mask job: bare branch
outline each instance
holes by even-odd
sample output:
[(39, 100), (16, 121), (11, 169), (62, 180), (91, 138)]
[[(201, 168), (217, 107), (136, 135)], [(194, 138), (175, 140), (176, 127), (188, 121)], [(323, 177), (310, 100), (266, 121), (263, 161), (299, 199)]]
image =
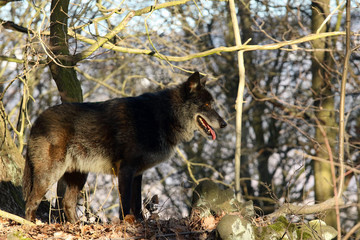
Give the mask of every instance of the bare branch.
[(100, 38), (95, 41), (95, 39), (91, 46), (82, 52), (75, 55), (75, 61), (77, 62), (82, 60), (88, 57), (99, 48), (101, 47), (110, 40), (117, 34), (123, 30), (126, 26), (127, 23), (135, 16), (139, 16), (143, 14), (148, 13), (152, 11), (164, 8), (183, 4), (191, 0), (179, 0), (181, 1), (176, 1), (168, 2), (161, 4), (153, 6), (146, 7), (142, 9), (134, 11), (130, 11), (120, 23), (113, 29), (107, 34), (103, 37), (98, 37)]
[[(293, 215), (310, 214), (317, 213), (335, 208), (336, 203), (335, 202), (335, 198), (331, 198), (318, 204), (310, 205), (309, 206), (305, 205), (296, 205), (288, 203), (282, 205), (279, 209), (272, 213), (266, 216), (269, 221), (271, 221), (271, 219), (277, 218), (284, 214), (289, 215)], [(344, 204), (343, 200), (339, 198), (339, 206)]]
[[(284, 41), (277, 43), (262, 45), (246, 45), (244, 44), (240, 46), (225, 47), (223, 46), (205, 51), (184, 56), (167, 56), (162, 54), (156, 53), (152, 50), (133, 48), (128, 48), (117, 46), (108, 42), (103, 44), (102, 47), (110, 50), (119, 52), (135, 54), (151, 55), (160, 59), (166, 59), (167, 61), (180, 62), (187, 61), (192, 59), (204, 57), (215, 54), (220, 54), (223, 52), (246, 51), (265, 50), (274, 50), (282, 48), (282, 47), (294, 45), (318, 39), (336, 36), (345, 35), (345, 32), (337, 31), (339, 32), (328, 32), (317, 34), (311, 34), (295, 40)], [(70, 29), (69, 30), (69, 35), (83, 42), (90, 44), (97, 44), (97, 41), (77, 34)]]
[(0, 19), (0, 25), (6, 29), (20, 32), (24, 33), (28, 33), (29, 30), (26, 28), (16, 24), (14, 22), (10, 21), (5, 21)]
[(351, 20), (350, 11), (350, 2), (351, 1), (347, 0), (346, 11), (346, 53), (344, 61), (344, 65), (341, 83), (340, 99), (339, 118), (339, 150), (340, 176), (340, 180), (338, 198), (340, 198), (344, 189), (344, 152), (344, 146), (345, 126), (345, 122), (344, 118), (345, 114), (345, 106), (346, 84), (348, 72), (350, 56), (351, 55), (350, 40), (351, 31), (350, 30), (350, 18)]
[(356, 234), (356, 231), (360, 229), (360, 222), (358, 223), (351, 229), (350, 230), (344, 237), (342, 240), (348, 240), (355, 232)]
[[(236, 111), (236, 135), (235, 158), (235, 187), (236, 197), (238, 201), (241, 201), (241, 193), (240, 178), (241, 160), (241, 156), (242, 122), (243, 99), (245, 84), (245, 72), (243, 52), (239, 50), (237, 55), (238, 59), (239, 82), (236, 101), (235, 105)], [(239, 26), (235, 9), (235, 4), (234, 0), (229, 0), (229, 5), (234, 34), (235, 38), (236, 46), (242, 46), (240, 33)]]

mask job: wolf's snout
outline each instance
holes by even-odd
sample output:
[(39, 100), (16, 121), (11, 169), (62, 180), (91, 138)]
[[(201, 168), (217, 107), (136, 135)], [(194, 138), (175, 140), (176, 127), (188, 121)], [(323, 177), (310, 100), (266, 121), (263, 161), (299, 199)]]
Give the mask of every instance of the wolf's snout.
[(223, 120), (221, 120), (220, 123), (220, 128), (225, 128), (227, 125), (227, 123)]

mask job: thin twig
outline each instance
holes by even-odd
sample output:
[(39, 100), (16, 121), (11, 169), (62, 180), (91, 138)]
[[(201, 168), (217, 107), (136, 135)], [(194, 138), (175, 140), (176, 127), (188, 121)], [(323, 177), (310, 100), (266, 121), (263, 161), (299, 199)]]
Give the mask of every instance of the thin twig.
[[(306, 158), (311, 158), (309, 159), (325, 163), (331, 164), (329, 160), (314, 156), (310, 155), (307, 154), (297, 150), (294, 152), (297, 154), (299, 154)], [(360, 174), (360, 170), (356, 168), (345, 165), (344, 168), (348, 169), (350, 171), (348, 172), (353, 172), (359, 174)], [(334, 166), (338, 166), (338, 167), (342, 164), (335, 162), (334, 161)]]
[[(339, 116), (339, 155), (340, 171), (339, 169), (340, 175), (340, 180), (338, 190), (339, 188), (338, 195), (334, 197), (337, 199), (341, 199), (344, 188), (344, 146), (345, 126), (345, 122), (344, 118), (345, 114), (345, 102), (346, 88), (346, 84), (348, 69), (349, 62), (351, 53), (350, 44), (350, 33), (351, 35), (350, 28), (351, 18), (350, 13), (351, 1), (347, 0), (346, 5), (346, 52), (344, 62), (344, 66), (341, 83), (340, 97)], [(337, 226), (338, 230), (338, 239), (341, 240), (341, 231), (339, 206), (336, 207), (336, 212), (338, 216)]]
[(322, 23), (320, 27), (318, 28), (316, 32), (317, 34), (320, 33), (320, 32), (322, 29), (331, 18), (340, 8), (344, 3), (346, 1), (344, 0), (330, 13)]
[(346, 234), (342, 240), (348, 240), (356, 231), (360, 229), (360, 222), (358, 223)]
[(350, 34), (351, 36), (350, 27), (350, 0), (347, 0), (346, 13), (346, 53), (344, 61), (344, 67), (342, 76), (341, 87), (340, 97), (339, 118), (339, 152), (340, 174), (340, 182), (339, 187), (338, 198), (340, 198), (344, 189), (344, 149), (345, 123), (344, 119), (345, 107), (346, 84), (346, 83), (350, 57), (351, 53), (350, 42)]

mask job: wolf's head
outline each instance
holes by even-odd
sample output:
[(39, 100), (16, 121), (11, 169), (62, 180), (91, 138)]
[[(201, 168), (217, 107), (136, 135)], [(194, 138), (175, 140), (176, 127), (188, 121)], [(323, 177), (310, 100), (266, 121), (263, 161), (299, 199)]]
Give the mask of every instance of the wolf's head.
[(183, 88), (185, 92), (185, 97), (187, 105), (186, 114), (189, 118), (192, 131), (199, 130), (202, 135), (207, 138), (211, 137), (212, 141), (216, 139), (215, 129), (223, 128), (227, 126), (227, 124), (221, 116), (215, 111), (214, 106), (214, 100), (212, 96), (205, 87), (206, 80), (204, 78), (200, 80), (200, 76), (199, 72), (194, 72), (188, 79), (184, 84)]

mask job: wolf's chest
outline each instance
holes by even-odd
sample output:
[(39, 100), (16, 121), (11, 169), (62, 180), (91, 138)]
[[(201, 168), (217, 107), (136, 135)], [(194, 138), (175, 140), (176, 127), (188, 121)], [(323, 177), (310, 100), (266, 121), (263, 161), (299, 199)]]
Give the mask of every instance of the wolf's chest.
[(164, 149), (160, 151), (148, 152), (146, 154), (146, 151), (140, 159), (139, 157), (139, 161), (137, 165), (137, 174), (141, 174), (146, 170), (151, 168), (159, 164), (172, 158), (174, 154), (174, 149), (172, 148), (167, 148), (169, 149)]

